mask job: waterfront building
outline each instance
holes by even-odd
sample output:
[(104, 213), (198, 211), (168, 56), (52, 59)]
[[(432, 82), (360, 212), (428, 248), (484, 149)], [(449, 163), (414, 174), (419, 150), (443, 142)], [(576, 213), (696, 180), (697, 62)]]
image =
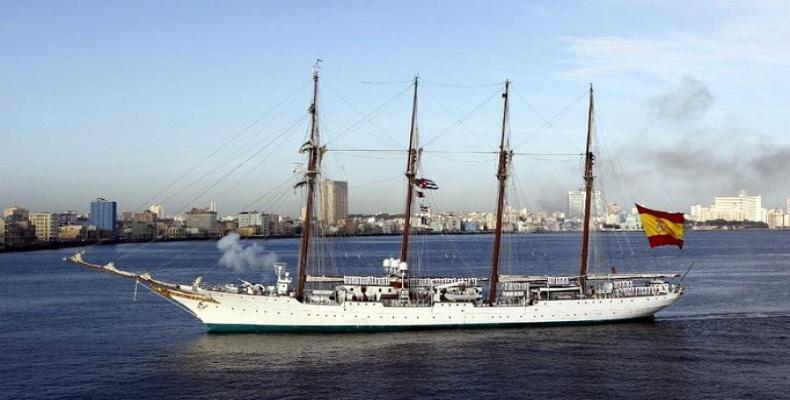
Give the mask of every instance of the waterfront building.
[(152, 213), (155, 214), (158, 219), (163, 219), (165, 216), (164, 207), (160, 204), (155, 204), (150, 206), (148, 210)]
[(322, 180), (320, 188), (320, 197), (319, 220), (329, 225), (336, 225), (348, 218), (348, 189), (347, 182), (342, 181)]
[(256, 211), (242, 211), (237, 216), (238, 227), (256, 226), (261, 226), (264, 222), (264, 214), (260, 212)]
[[(715, 197), (712, 208), (714, 212), (719, 214), (721, 219), (737, 221), (743, 220), (757, 222), (764, 222), (761, 196), (756, 196), (748, 195), (746, 191), (740, 191), (737, 197)], [(731, 216), (736, 218), (727, 218), (727, 216)]]
[(761, 196), (754, 196), (748, 195), (746, 191), (740, 191), (738, 196), (730, 197), (715, 197), (713, 204), (708, 207), (697, 205), (691, 206), (690, 211), (690, 219), (699, 222), (704, 222), (712, 220), (741, 221), (766, 222), (767, 212), (762, 206), (762, 201)]
[(641, 221), (637, 213), (631, 213), (626, 216), (625, 221), (621, 226), (624, 230), (633, 231), (642, 230)]
[(219, 232), (219, 228), (216, 211), (213, 211), (208, 208), (193, 208), (192, 210), (185, 213), (185, 226), (188, 233), (194, 235), (201, 235), (216, 236)]
[(59, 232), (58, 225), (59, 214), (48, 212), (36, 212), (29, 214), (30, 222), (35, 228), (35, 235), (39, 242), (53, 242), (57, 241)]
[(218, 222), (218, 226), (220, 235), (224, 236), (230, 233), (238, 231), (238, 224), (235, 218), (228, 220), (222, 220)]
[(134, 212), (132, 211), (127, 211), (125, 210), (121, 212), (121, 221), (128, 222), (132, 221), (134, 216)]
[(237, 232), (241, 237), (251, 237), (259, 235), (259, 226), (249, 225), (251, 226), (238, 227)]
[(620, 225), (622, 221), (622, 217), (623, 211), (622, 207), (616, 203), (609, 203), (606, 207), (606, 212), (605, 223), (609, 225)]
[(12, 206), (7, 208), (3, 212), (3, 218), (7, 221), (25, 221), (29, 220), (29, 212), (27, 209), (17, 206)]
[(710, 219), (710, 207), (704, 207), (698, 204), (690, 207), (690, 218), (688, 219), (698, 222), (702, 222), (706, 221)]
[[(583, 217), (586, 192), (581, 189), (577, 191), (569, 191), (567, 196), (568, 218), (572, 220), (581, 220)], [(592, 193), (591, 216), (594, 218), (598, 218), (602, 217), (605, 210), (603, 200), (600, 191), (595, 191)]]
[(181, 239), (187, 237), (185, 228), (182, 226), (167, 226), (164, 230), (164, 237), (171, 239)]
[(784, 227), (784, 212), (779, 208), (773, 208), (767, 212), (766, 218), (766, 222), (770, 229), (780, 229)]
[(95, 201), (91, 202), (91, 206), (90, 223), (96, 227), (99, 230), (115, 233), (117, 222), (117, 203), (114, 201), (109, 201), (103, 198), (97, 198)]
[(140, 213), (135, 213), (133, 216), (131, 221), (134, 223), (139, 222), (154, 226), (158, 219), (157, 214), (149, 210), (147, 210)]
[(34, 244), (36, 240), (35, 227), (27, 220), (22, 221), (9, 218), (9, 219), (4, 220), (3, 225), (4, 247), (9, 248), (22, 247)]
[(78, 241), (82, 239), (83, 231), (83, 226), (77, 224), (59, 225), (58, 232), (58, 240), (62, 242), (71, 242)]
[(58, 215), (58, 225), (67, 225), (76, 224), (78, 220), (79, 216), (77, 212), (69, 210)]
[[(269, 214), (263, 213), (256, 211), (243, 211), (237, 215), (238, 228), (254, 227), (254, 233), (246, 235), (248, 236), (259, 235), (270, 236), (270, 226), (272, 218)], [(247, 234), (252, 231), (246, 230)]]
[(132, 223), (129, 235), (129, 239), (136, 241), (148, 241), (153, 240), (156, 231), (154, 226), (144, 222), (140, 221), (136, 221)]

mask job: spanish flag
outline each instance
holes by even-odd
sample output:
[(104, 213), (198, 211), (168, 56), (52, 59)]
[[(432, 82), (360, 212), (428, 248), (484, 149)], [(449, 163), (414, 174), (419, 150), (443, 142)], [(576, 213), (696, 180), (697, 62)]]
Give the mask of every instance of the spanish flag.
[(666, 245), (676, 245), (682, 249), (684, 243), (683, 239), (684, 229), (684, 217), (682, 213), (673, 213), (649, 209), (635, 203), (637, 208), (645, 234), (648, 238), (649, 242), (651, 248)]

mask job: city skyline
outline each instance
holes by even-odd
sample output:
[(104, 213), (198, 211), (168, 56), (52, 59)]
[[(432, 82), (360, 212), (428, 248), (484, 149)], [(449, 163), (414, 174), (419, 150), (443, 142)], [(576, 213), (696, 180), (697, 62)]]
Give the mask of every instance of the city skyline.
[[(78, 212), (76, 207), (60, 210), (37, 210), (21, 204), (12, 204), (4, 206), (4, 217), (12, 215), (21, 210), (20, 220), (33, 219), (31, 214), (52, 214), (70, 218), (60, 222), (60, 226), (72, 224), (71, 218), (82, 217), (87, 218), (90, 223), (102, 229), (115, 225), (118, 221), (135, 219), (135, 215), (149, 213), (157, 219), (177, 219), (184, 220), (194, 213), (211, 213), (216, 220), (240, 219), (240, 227), (255, 224), (241, 221), (260, 221), (268, 216), (303, 219), (304, 208), (297, 214), (280, 213), (253, 209), (241, 209), (222, 213), (218, 211), (217, 202), (212, 199), (205, 208), (198, 204), (176, 213), (170, 213), (160, 204), (153, 204), (138, 211), (122, 209), (115, 200), (97, 198), (89, 203), (90, 209), (102, 213), (97, 217), (95, 212)], [(690, 221), (704, 222), (711, 220), (765, 222), (768, 213), (779, 212), (790, 217), (790, 196), (784, 198), (781, 204), (765, 204), (762, 200), (763, 195), (741, 190), (736, 194), (729, 196), (714, 195), (709, 198), (713, 201), (690, 204), (684, 209), (675, 210), (686, 215)], [(321, 184), (314, 218), (318, 221), (330, 225), (335, 225), (340, 221), (356, 216), (401, 215), (403, 210), (377, 210), (370, 212), (359, 212), (348, 209), (349, 196), (346, 181), (323, 180)], [(583, 215), (584, 192), (577, 190), (566, 191), (566, 201), (564, 207), (557, 209), (531, 209), (506, 204), (507, 212), (515, 212), (537, 214), (561, 214), (563, 218), (570, 220), (580, 220)], [(636, 214), (636, 204), (622, 204), (607, 200), (601, 196), (599, 191), (594, 191), (591, 209), (594, 217), (606, 223), (606, 217), (611, 214)], [(493, 214), (495, 209), (439, 209), (428, 205), (423, 198), (417, 198), (413, 206), (412, 215), (418, 215), (426, 212), (446, 213)], [(790, 227), (790, 221), (784, 225)]]
[[(102, 241), (133, 242), (220, 238), (231, 234), (239, 238), (293, 237), (302, 231), (305, 217), (304, 209), (299, 218), (254, 210), (241, 210), (232, 215), (219, 217), (216, 200), (209, 201), (209, 207), (193, 207), (188, 211), (171, 216), (157, 203), (142, 212), (121, 211), (119, 218), (116, 201), (98, 198), (90, 203), (91, 211), (88, 215), (73, 212), (33, 212), (18, 205), (4, 208), (0, 224), (0, 249), (23, 249), (71, 246)], [(378, 235), (398, 234), (408, 226), (416, 234), (469, 234), (492, 233), (497, 225), (497, 213), (485, 211), (436, 210), (424, 203), (424, 196), (418, 196), (412, 212), (411, 225), (401, 213), (352, 214), (348, 212), (347, 182), (326, 180), (321, 182), (319, 199), (313, 227), (317, 236)], [(790, 197), (786, 198), (787, 212), (781, 207), (763, 208), (762, 196), (740, 191), (737, 196), (715, 196), (709, 206), (691, 205), (685, 217), (692, 230), (768, 229), (790, 229)], [(558, 211), (536, 210), (506, 206), (502, 211), (501, 228), (503, 232), (513, 233), (578, 231), (583, 225), (585, 192), (569, 191), (567, 195), (567, 209)], [(593, 192), (590, 223), (594, 231), (637, 231), (643, 229), (639, 206), (627, 207), (611, 202), (604, 204), (599, 192)]]
[[(0, 204), (23, 204), (37, 210), (79, 209), (95, 197), (117, 199), (120, 208), (139, 212), (156, 203), (176, 213), (216, 200), (223, 215), (247, 208), (297, 215), (303, 197), (296, 191), (281, 196), (276, 204), (256, 201), (291, 176), (307, 124), (299, 119), (309, 103), (309, 71), (316, 57), (322, 58), (321, 114), (323, 131), (331, 148), (406, 148), (410, 99), (396, 96), (415, 73), (423, 78), (419, 119), (424, 148), (423, 172), (442, 186), (431, 199), (439, 209), (493, 209), (495, 156), (451, 155), (428, 152), (495, 149), (501, 105), (497, 100), (498, 82), (513, 79), (511, 128), (516, 152), (567, 155), (558, 157), (516, 156), (513, 180), (520, 188), (517, 207), (562, 210), (568, 191), (581, 185), (580, 153), (586, 123), (584, 101), (577, 101), (591, 81), (596, 84), (601, 187), (608, 200), (626, 205), (635, 202), (686, 211), (690, 204), (704, 204), (713, 195), (743, 190), (763, 194), (766, 205), (782, 205), (790, 189), (778, 185), (790, 160), (790, 145), (782, 133), (790, 53), (784, 44), (790, 33), (781, 16), (787, 15), (788, 4), (766, 2), (684, 6), (681, 13), (659, 4), (598, 3), (592, 4), (515, 3), (494, 8), (460, 1), (449, 9), (436, 3), (420, 4), (419, 16), (410, 12), (419, 4), (340, 4), (333, 7), (300, 7), (283, 3), (215, 5), (197, 4), (182, 22), (179, 8), (168, 4), (129, 6), (97, 3), (10, 5), (0, 19), (11, 33), (0, 40), (4, 56), (0, 115), (7, 123), (1, 134), (14, 150), (0, 160), (5, 174)], [(403, 159), (391, 153), (359, 156), (330, 151), (326, 157), (325, 178), (349, 182), (350, 212), (397, 211), (402, 207)], [(391, 98), (395, 99), (380, 115), (355, 126), (355, 122)], [(608, 15), (597, 24), (584, 23), (606, 7)], [(112, 15), (124, 15), (123, 24), (106, 23)], [(376, 43), (363, 40), (367, 32), (375, 32)], [(249, 156), (249, 163), (230, 171)], [(271, 141), (265, 152), (254, 153)]]

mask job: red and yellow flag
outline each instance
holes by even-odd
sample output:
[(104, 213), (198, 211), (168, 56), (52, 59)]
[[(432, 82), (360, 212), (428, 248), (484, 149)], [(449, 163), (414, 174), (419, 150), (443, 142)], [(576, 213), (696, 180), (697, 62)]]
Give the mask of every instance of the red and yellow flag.
[(682, 249), (684, 243), (683, 239), (684, 229), (684, 217), (682, 213), (673, 213), (649, 209), (635, 203), (637, 208), (645, 234), (648, 238), (649, 242), (651, 248), (666, 245), (676, 245)]

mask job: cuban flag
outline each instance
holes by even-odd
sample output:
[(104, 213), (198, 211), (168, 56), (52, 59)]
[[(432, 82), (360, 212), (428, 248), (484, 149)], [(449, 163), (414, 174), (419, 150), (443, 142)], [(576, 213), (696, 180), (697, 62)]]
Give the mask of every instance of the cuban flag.
[(439, 186), (433, 181), (429, 179), (425, 178), (419, 178), (415, 179), (415, 184), (419, 187), (423, 189), (431, 190), (435, 190), (439, 189)]

